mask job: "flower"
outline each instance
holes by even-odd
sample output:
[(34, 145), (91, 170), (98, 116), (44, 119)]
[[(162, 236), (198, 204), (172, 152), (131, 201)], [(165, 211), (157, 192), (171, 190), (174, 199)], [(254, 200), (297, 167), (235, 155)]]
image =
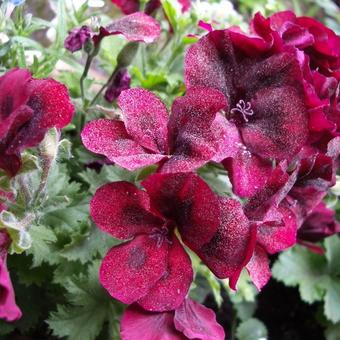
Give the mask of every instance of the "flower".
[(74, 108), (70, 100), (66, 87), (62, 84), (52, 79), (34, 79), (28, 70), (22, 69), (12, 69), (0, 77), (0, 168), (4, 169), (9, 175), (14, 176), (19, 170), (21, 166), (21, 161), (20, 152), (27, 148), (36, 146), (42, 141), (47, 130), (53, 127), (62, 128), (68, 124), (72, 119)]
[(224, 164), (230, 174), (234, 192), (241, 197), (251, 197), (258, 189), (264, 185), (272, 170), (272, 160), (280, 161), (286, 159), (291, 160), (307, 141), (308, 135), (308, 118), (304, 90), (303, 77), (297, 53), (294, 48), (284, 48), (277, 33), (262, 29), (262, 36), (256, 35), (247, 35), (238, 28), (233, 27), (225, 30), (217, 30), (210, 32), (189, 48), (185, 60), (185, 81), (188, 88), (199, 86), (211, 87), (223, 92), (227, 100), (227, 104), (224, 109), (228, 125), (224, 132), (225, 160)]
[(109, 84), (104, 96), (107, 101), (111, 103), (118, 98), (122, 91), (126, 90), (130, 88), (131, 78), (127, 69), (125, 68), (121, 68), (123, 69), (119, 69), (115, 76), (110, 84)]
[(304, 221), (301, 227), (298, 231), (298, 237), (299, 241), (305, 241), (314, 243), (320, 241), (329, 236), (331, 236), (337, 233), (340, 233), (340, 226), (339, 222), (335, 221), (335, 212), (331, 209), (327, 208), (324, 202), (320, 202), (307, 217)]
[(228, 198), (224, 203), (221, 211), (218, 198), (201, 178), (193, 173), (179, 173), (177, 174), (153, 174), (142, 182), (145, 192), (126, 182), (116, 182), (105, 185), (98, 189), (91, 202), (90, 209), (91, 217), (98, 227), (116, 238), (129, 241), (112, 248), (105, 257), (101, 265), (100, 274), (100, 281), (111, 296), (127, 304), (136, 302), (146, 310), (155, 311), (167, 311), (177, 308), (182, 302), (187, 293), (193, 278), (191, 263), (189, 258), (175, 234), (176, 226), (183, 242), (200, 256), (206, 264), (216, 272), (219, 277), (224, 278), (235, 276), (236, 281), (242, 267), (247, 263), (250, 229), (238, 202)]
[(226, 105), (225, 99), (221, 93), (213, 89), (193, 88), (187, 91), (186, 95), (175, 100), (172, 107), (172, 114), (169, 116), (166, 108), (159, 98), (147, 90), (137, 88), (123, 91), (118, 99), (118, 104), (122, 111), (123, 122), (115, 120), (101, 119), (92, 121), (86, 125), (81, 135), (84, 146), (91, 151), (104, 155), (113, 162), (129, 170), (134, 170), (141, 167), (161, 162), (161, 172), (183, 172), (190, 171), (203, 165), (218, 155), (219, 148), (218, 139), (220, 132), (220, 119), (218, 111)]
[(0, 318), (10, 322), (15, 321), (21, 318), (22, 314), (18, 306), (16, 305), (14, 292), (7, 267), (7, 251), (10, 241), (10, 240), (6, 232), (0, 229)]
[(223, 328), (217, 323), (215, 313), (210, 309), (188, 298), (174, 311), (159, 313), (147, 312), (136, 305), (132, 305), (127, 308), (122, 317), (120, 334), (123, 340), (136, 340), (165, 339), (179, 340), (186, 339), (217, 340), (224, 340), (225, 336)]
[(74, 52), (82, 49), (86, 43), (90, 40), (92, 33), (91, 29), (87, 26), (81, 26), (83, 27), (73, 29), (72, 32), (71, 30), (65, 40), (64, 45), (66, 49), (73, 53)]
[[(111, 2), (117, 6), (124, 14), (131, 14), (135, 12), (138, 12), (140, 8), (140, 1), (138, 0), (111, 0)], [(150, 0), (146, 3), (145, 8), (145, 13), (150, 15), (151, 14), (160, 7), (161, 7), (161, 1), (159, 0)], [(178, 0), (179, 4), (180, 2), (181, 8), (183, 13), (189, 10), (189, 9), (191, 5), (191, 0)]]
[(310, 65), (313, 70), (317, 70), (327, 76), (333, 76), (340, 80), (340, 36), (335, 34), (332, 30), (328, 28), (318, 21), (309, 17), (298, 17), (291, 11), (284, 11), (276, 13), (269, 17), (271, 28), (277, 31), (287, 45), (293, 46), (301, 50), (310, 57), (311, 63)]

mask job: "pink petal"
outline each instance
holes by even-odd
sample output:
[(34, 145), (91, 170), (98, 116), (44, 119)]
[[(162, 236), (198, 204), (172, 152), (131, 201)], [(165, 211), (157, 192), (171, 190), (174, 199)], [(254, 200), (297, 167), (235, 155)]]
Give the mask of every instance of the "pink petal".
[(7, 249), (9, 245), (10, 241), (8, 235), (4, 232), (0, 230), (0, 319), (4, 319), (9, 322), (19, 320), (22, 314), (15, 301), (15, 296), (13, 288), (7, 267)]
[(220, 324), (217, 323), (215, 313), (210, 309), (188, 298), (183, 303), (175, 312), (174, 322), (176, 329), (183, 333), (188, 339), (213, 340), (225, 340), (225, 334), (223, 329)]
[(97, 45), (105, 36), (121, 34), (129, 41), (141, 41), (147, 43), (151, 43), (158, 39), (160, 35), (160, 25), (157, 20), (146, 14), (141, 12), (137, 12), (132, 14), (124, 16), (121, 18), (114, 21), (106, 27), (101, 27), (99, 34), (93, 37), (94, 43)]
[(123, 239), (128, 239), (135, 235), (143, 233), (151, 233), (154, 228), (161, 228), (164, 223), (164, 221), (150, 213), (150, 200), (148, 194), (144, 191), (140, 190), (133, 184), (126, 182), (114, 182), (100, 187), (96, 192), (90, 203), (90, 213), (93, 220), (98, 227), (116, 238)]
[(205, 182), (200, 177), (193, 173), (180, 173), (178, 174), (153, 174), (146, 179), (142, 183), (150, 196), (152, 206), (156, 209), (165, 217), (175, 222), (185, 243), (194, 250), (202, 247), (205, 243), (209, 242), (216, 233), (219, 223), (219, 204), (216, 196)]
[(221, 215), (219, 227), (216, 234), (209, 243), (205, 244), (197, 253), (202, 260), (217, 277), (223, 279), (232, 277), (235, 284), (242, 269), (248, 262), (252, 255), (255, 246), (256, 238), (256, 231), (251, 226), (243, 211), (241, 204), (237, 201), (233, 199), (223, 198), (219, 199)]
[(261, 158), (253, 154), (240, 142), (236, 153), (233, 158), (228, 158), (224, 160), (223, 164), (228, 173), (231, 182), (233, 186), (233, 192), (240, 197), (251, 197), (259, 190), (264, 187), (272, 171), (272, 165), (270, 161), (261, 159)]
[(171, 241), (173, 243), (169, 246), (168, 259), (168, 268), (165, 274), (152, 288), (147, 295), (137, 302), (146, 310), (162, 312), (163, 311), (169, 311), (178, 308), (182, 303), (186, 295), (193, 280), (193, 272), (190, 258), (184, 250), (178, 239), (174, 236)]
[(167, 153), (168, 149), (167, 142), (167, 135), (168, 113), (166, 108), (162, 101), (151, 92), (140, 88), (136, 88), (134, 89), (129, 89), (122, 92), (118, 99), (118, 104), (122, 110), (125, 126), (128, 133), (136, 142), (145, 148), (153, 152), (162, 154)]
[(173, 156), (162, 166), (161, 171), (166, 173), (173, 172), (183, 172), (190, 171), (201, 166), (213, 158), (218, 149), (218, 144), (217, 137), (212, 129), (212, 125), (219, 110), (223, 109), (227, 104), (222, 93), (213, 89), (201, 88), (190, 88), (187, 92), (185, 96), (177, 98), (173, 104), (172, 109), (172, 114), (169, 121), (169, 136), (170, 152)]
[(296, 243), (297, 227), (295, 216), (291, 210), (285, 207), (281, 206), (278, 211), (282, 214), (282, 223), (277, 225), (273, 224), (272, 225), (266, 224), (261, 225), (258, 227), (257, 238), (258, 243), (269, 253), (271, 254), (279, 252), (292, 246)]
[(98, 119), (88, 123), (83, 130), (81, 136), (84, 146), (90, 151), (104, 155), (112, 161), (125, 168), (132, 171), (142, 167), (157, 163), (162, 160), (165, 156), (158, 154), (149, 153), (129, 136), (124, 126), (123, 122), (105, 119)]
[(250, 261), (246, 267), (249, 273), (251, 279), (259, 291), (266, 285), (269, 280), (271, 276), (269, 265), (269, 260), (267, 255), (264, 249), (259, 246), (257, 246), (253, 255)]
[(145, 311), (136, 305), (131, 305), (124, 312), (121, 322), (121, 328), (120, 333), (122, 340), (183, 340), (187, 338), (182, 333), (178, 332), (175, 328), (173, 319), (175, 314), (172, 312), (154, 313)]
[(113, 298), (117, 299), (126, 304), (130, 304), (140, 299), (147, 294), (150, 290), (162, 277), (165, 273), (167, 269), (167, 262), (168, 248), (166, 242), (159, 246), (156, 241), (148, 235), (141, 235), (130, 241), (114, 247), (109, 251), (102, 261), (99, 275), (100, 281), (103, 286)]

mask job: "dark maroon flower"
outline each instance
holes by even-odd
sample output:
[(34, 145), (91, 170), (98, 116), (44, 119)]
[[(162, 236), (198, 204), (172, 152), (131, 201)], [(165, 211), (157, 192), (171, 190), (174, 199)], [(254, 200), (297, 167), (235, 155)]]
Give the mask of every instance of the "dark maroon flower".
[(126, 310), (121, 321), (121, 333), (122, 340), (146, 340), (153, 339), (176, 340), (192, 339), (203, 340), (224, 340), (225, 336), (223, 328), (217, 323), (215, 313), (210, 309), (188, 298), (174, 311), (159, 313), (148, 312), (135, 305), (129, 306)]
[(337, 233), (340, 233), (340, 225), (335, 219), (335, 211), (326, 207), (325, 203), (320, 202), (307, 217), (301, 227), (298, 231), (298, 239), (303, 241), (312, 242), (318, 242), (329, 236), (331, 236)]
[(66, 87), (60, 83), (52, 79), (34, 79), (28, 70), (20, 69), (13, 69), (0, 77), (0, 168), (4, 169), (9, 175), (13, 176), (19, 171), (21, 164), (20, 152), (27, 148), (37, 146), (42, 140), (47, 130), (53, 127), (62, 128), (70, 123), (73, 115), (74, 109), (69, 97)]
[(132, 41), (150, 43), (154, 42), (160, 35), (160, 25), (157, 20), (146, 14), (141, 12), (137, 12), (132, 14), (124, 16), (114, 21), (106, 27), (100, 26), (99, 33), (94, 35), (92, 39), (96, 47), (100, 43), (103, 38), (107, 36), (120, 34), (124, 36), (127, 40)]
[(189, 89), (194, 86), (203, 86), (215, 88), (223, 92), (227, 99), (228, 103), (225, 108), (226, 116), (230, 126), (225, 135), (226, 151), (226, 160), (224, 164), (230, 173), (234, 191), (240, 196), (250, 197), (265, 183), (271, 171), (271, 160), (292, 159), (306, 142), (308, 135), (308, 121), (303, 82), (302, 73), (297, 53), (293, 48), (283, 48), (278, 35), (269, 29), (262, 33), (265, 38), (258, 35), (248, 36), (235, 27), (231, 29), (212, 31), (202, 38), (187, 51), (185, 62), (185, 74), (186, 84)]
[(219, 127), (225, 119), (219, 115), (218, 111), (226, 105), (224, 97), (221, 93), (213, 89), (193, 88), (187, 91), (186, 95), (175, 100), (172, 107), (172, 114), (169, 116), (166, 108), (159, 98), (147, 90), (141, 89), (132, 89), (123, 91), (118, 99), (118, 104), (121, 108), (124, 122), (113, 120), (101, 119), (90, 122), (85, 127), (82, 133), (82, 140), (86, 148), (93, 152), (105, 155), (113, 162), (127, 169), (132, 170), (162, 161), (161, 172), (186, 172), (198, 168), (214, 158), (218, 157), (219, 149), (218, 139), (221, 133)]
[(7, 267), (7, 251), (10, 244), (10, 240), (6, 232), (0, 229), (0, 318), (10, 322), (15, 321), (21, 318), (22, 314), (18, 306), (16, 305), (14, 292)]
[(91, 39), (92, 33), (91, 29), (87, 26), (81, 26), (83, 27), (72, 29), (74, 30), (70, 31), (64, 42), (64, 47), (68, 50), (73, 53), (74, 52), (82, 49), (86, 43), (87, 42)]
[(130, 88), (131, 78), (127, 69), (123, 68), (118, 71), (110, 84), (109, 84), (104, 96), (107, 101), (111, 103), (118, 98), (122, 91)]
[[(131, 14), (140, 10), (140, 1), (138, 0), (111, 0), (111, 2), (117, 6), (124, 14)], [(146, 3), (145, 8), (145, 13), (150, 15), (151, 14), (160, 7), (161, 7), (161, 1), (159, 0), (150, 0)], [(180, 5), (181, 4), (183, 13), (190, 9), (191, 4), (191, 0), (179, 0)]]
[[(164, 311), (176, 308), (181, 304), (188, 291), (193, 275), (190, 260), (174, 233), (176, 226), (184, 243), (199, 255), (214, 272), (221, 278), (234, 277), (235, 283), (242, 268), (250, 257), (248, 248), (251, 236), (250, 228), (238, 203), (231, 199), (219, 203), (219, 199), (202, 179), (193, 173), (180, 173), (176, 174), (153, 174), (141, 183), (146, 191), (139, 190), (132, 184), (125, 182), (117, 182), (105, 185), (98, 190), (92, 200), (90, 209), (92, 218), (99, 228), (117, 238), (129, 241), (111, 249), (104, 259), (100, 271), (100, 281), (112, 296), (127, 304), (138, 302), (145, 310), (156, 311)], [(238, 218), (240, 223), (235, 223)]]
[(290, 45), (302, 50), (310, 57), (312, 69), (317, 70), (327, 76), (333, 76), (340, 80), (340, 36), (336, 35), (333, 31), (328, 28), (321, 23), (314, 19), (309, 17), (297, 17), (292, 11), (284, 11), (274, 14), (269, 18), (272, 29), (277, 30), (285, 43), (285, 44)]

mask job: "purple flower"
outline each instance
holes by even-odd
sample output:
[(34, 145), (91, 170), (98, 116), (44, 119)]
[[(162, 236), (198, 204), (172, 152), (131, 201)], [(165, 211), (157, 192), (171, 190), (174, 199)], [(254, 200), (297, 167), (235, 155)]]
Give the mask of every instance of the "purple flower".
[(86, 43), (91, 37), (92, 33), (90, 28), (87, 26), (83, 26), (79, 28), (74, 28), (73, 30), (69, 32), (69, 34), (65, 40), (64, 45), (64, 47), (68, 50), (73, 53), (77, 51), (82, 49)]
[(130, 88), (131, 78), (126, 68), (119, 69), (112, 81), (109, 85), (105, 93), (105, 99), (109, 102), (111, 103), (118, 98), (121, 92)]

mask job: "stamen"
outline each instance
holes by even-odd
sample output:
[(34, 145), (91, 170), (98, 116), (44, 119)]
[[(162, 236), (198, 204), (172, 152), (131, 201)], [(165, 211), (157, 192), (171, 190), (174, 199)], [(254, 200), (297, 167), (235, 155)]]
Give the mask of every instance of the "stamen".
[(169, 231), (167, 227), (163, 226), (161, 229), (155, 228), (152, 229), (152, 234), (149, 235), (149, 237), (155, 240), (156, 240), (158, 249), (162, 245), (164, 241), (171, 245), (172, 243), (172, 241), (168, 239), (168, 237)]
[(237, 112), (241, 113), (245, 122), (248, 122), (248, 120), (247, 116), (251, 116), (255, 113), (254, 112), (251, 108), (251, 103), (249, 102), (245, 102), (244, 100), (240, 100), (236, 105), (236, 107), (230, 110), (232, 111), (229, 112), (233, 113), (237, 113)]

